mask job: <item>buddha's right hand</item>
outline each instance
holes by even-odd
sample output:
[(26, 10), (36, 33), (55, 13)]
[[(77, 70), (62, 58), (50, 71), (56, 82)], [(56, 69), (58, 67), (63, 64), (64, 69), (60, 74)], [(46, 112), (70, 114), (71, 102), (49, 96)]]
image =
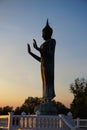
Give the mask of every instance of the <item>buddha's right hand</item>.
[(38, 48), (37, 45), (36, 41), (37, 40), (33, 39), (33, 46), (36, 50)]
[(27, 44), (28, 53), (30, 54), (31, 53), (31, 49), (29, 44)]

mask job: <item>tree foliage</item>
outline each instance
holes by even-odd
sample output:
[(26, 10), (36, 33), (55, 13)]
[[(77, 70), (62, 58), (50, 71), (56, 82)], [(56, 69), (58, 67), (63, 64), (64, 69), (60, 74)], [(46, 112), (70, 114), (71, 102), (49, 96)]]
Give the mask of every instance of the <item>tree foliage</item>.
[(65, 114), (65, 115), (71, 110), (65, 106), (65, 105), (60, 102), (53, 100), (53, 102), (57, 110), (57, 114)]
[[(34, 97), (27, 97), (29, 98), (25, 99), (24, 103), (20, 106), (15, 108), (15, 110), (13, 110), (13, 107), (8, 106), (2, 107), (4, 108), (0, 107), (0, 115), (7, 115), (9, 111), (10, 112), (15, 112), (13, 113), (19, 115), (23, 112), (25, 112), (27, 114), (35, 114), (35, 108), (43, 102), (43, 99), (42, 98)], [(55, 106), (57, 109), (57, 114), (62, 114), (60, 113), (64, 114), (67, 114), (69, 110), (68, 108), (64, 106), (61, 102), (58, 102), (54, 100), (52, 101)]]
[(75, 119), (77, 117), (83, 118), (87, 118), (87, 80), (83, 78), (84, 79), (81, 79), (77, 78), (74, 83), (70, 85), (70, 90), (72, 94), (73, 92), (74, 98), (71, 105), (71, 110)]
[[(29, 97), (26, 99), (25, 100), (21, 107), (17, 107), (15, 110), (15, 114), (21, 114), (23, 111), (27, 113), (26, 114), (30, 113), (31, 114), (35, 114), (35, 108), (39, 105), (41, 105), (39, 104), (43, 102), (43, 99), (42, 98), (34, 97)], [(56, 107), (58, 111), (57, 112), (58, 114), (62, 113), (63, 114), (68, 114), (66, 113), (70, 110), (61, 103), (54, 100), (52, 101), (55, 106)]]
[(35, 97), (29, 97), (26, 99), (25, 100), (22, 106), (21, 107), (21, 111), (23, 111), (27, 113), (28, 115), (28, 113), (33, 114), (34, 114), (34, 110), (36, 106), (37, 106), (41, 103), (42, 99), (37, 97), (33, 98)]
[(7, 106), (2, 107), (4, 108), (0, 107), (0, 115), (7, 115), (9, 113), (7, 112), (12, 112), (13, 111), (13, 107)]

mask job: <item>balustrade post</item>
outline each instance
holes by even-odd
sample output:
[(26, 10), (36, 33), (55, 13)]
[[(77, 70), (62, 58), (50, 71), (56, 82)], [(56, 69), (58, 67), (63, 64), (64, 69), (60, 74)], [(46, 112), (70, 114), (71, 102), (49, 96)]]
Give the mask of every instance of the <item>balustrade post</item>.
[(12, 130), (12, 124), (13, 112), (9, 112), (8, 115), (9, 113), (8, 118), (8, 130)]
[(79, 128), (79, 124), (80, 118), (77, 118), (77, 128)]

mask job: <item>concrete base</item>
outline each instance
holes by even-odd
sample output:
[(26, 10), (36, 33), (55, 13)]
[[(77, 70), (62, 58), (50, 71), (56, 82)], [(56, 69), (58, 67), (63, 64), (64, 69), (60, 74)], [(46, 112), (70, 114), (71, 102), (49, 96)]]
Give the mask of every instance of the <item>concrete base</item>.
[(39, 116), (40, 115), (57, 115), (57, 109), (56, 108), (51, 101), (49, 102), (47, 102), (40, 104), (41, 105), (37, 107), (36, 110), (36, 115), (38, 111)]

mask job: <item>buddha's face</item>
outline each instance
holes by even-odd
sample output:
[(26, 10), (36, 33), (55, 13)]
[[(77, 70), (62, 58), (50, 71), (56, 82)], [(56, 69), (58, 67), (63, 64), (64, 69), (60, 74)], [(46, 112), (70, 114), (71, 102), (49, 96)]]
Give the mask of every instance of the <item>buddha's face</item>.
[(51, 37), (48, 32), (42, 31), (42, 36), (44, 40), (48, 40), (52, 38)]

